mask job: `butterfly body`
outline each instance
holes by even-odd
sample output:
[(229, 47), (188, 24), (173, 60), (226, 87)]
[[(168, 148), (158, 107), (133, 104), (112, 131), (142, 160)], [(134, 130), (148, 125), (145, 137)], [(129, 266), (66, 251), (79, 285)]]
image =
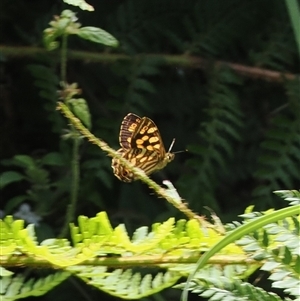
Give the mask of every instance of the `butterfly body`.
[[(167, 164), (173, 160), (175, 155), (169, 152), (166, 152), (158, 129), (154, 122), (150, 118), (146, 117), (141, 118), (133, 113), (130, 113), (125, 116), (122, 122), (120, 131), (119, 140), (121, 147), (118, 151), (120, 155), (121, 155), (135, 166), (140, 168), (148, 175), (157, 170), (164, 168)], [(131, 182), (135, 180), (134, 174), (123, 165), (121, 163), (119, 159), (113, 157), (112, 164), (113, 171), (116, 177), (125, 182)]]

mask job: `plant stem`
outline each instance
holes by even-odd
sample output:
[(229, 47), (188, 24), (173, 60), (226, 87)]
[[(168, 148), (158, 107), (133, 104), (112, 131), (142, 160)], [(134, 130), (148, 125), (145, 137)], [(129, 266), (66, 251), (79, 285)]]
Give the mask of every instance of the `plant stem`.
[(61, 80), (64, 85), (66, 82), (66, 78), (67, 60), (67, 36), (65, 33), (62, 37), (61, 57), (61, 70), (60, 68), (61, 76)]
[[(60, 237), (65, 237), (67, 233), (68, 229), (70, 223), (74, 221), (78, 197), (78, 193), (80, 177), (79, 160), (79, 148), (80, 142), (79, 137), (75, 137), (73, 140), (72, 152), (71, 173), (72, 180), (71, 178), (70, 193), (70, 197), (71, 201), (68, 205), (67, 210), (64, 226), (59, 236)], [(72, 130), (74, 134), (78, 136), (79, 135), (78, 134), (73, 126), (72, 125)]]
[[(77, 131), (73, 125), (70, 126), (72, 141), (73, 145), (72, 146), (71, 173), (70, 198), (70, 203), (68, 204), (65, 221), (64, 225), (59, 236), (60, 237), (65, 237), (68, 231), (69, 223), (73, 222), (75, 217), (75, 213), (78, 199), (78, 194), (80, 177), (79, 158), (79, 153), (80, 139), (79, 135)], [(67, 70), (67, 36), (66, 34), (62, 36), (61, 59), (61, 68), (60, 70), (62, 89), (66, 88), (67, 84), (67, 80), (66, 76)], [(68, 106), (67, 99), (64, 99), (65, 104)]]

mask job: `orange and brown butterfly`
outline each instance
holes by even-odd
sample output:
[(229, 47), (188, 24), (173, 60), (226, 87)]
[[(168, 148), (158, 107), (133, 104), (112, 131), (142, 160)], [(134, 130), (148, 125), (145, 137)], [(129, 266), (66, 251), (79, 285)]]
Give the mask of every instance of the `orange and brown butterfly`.
[[(122, 122), (119, 137), (119, 142), (121, 147), (118, 151), (121, 155), (135, 166), (140, 168), (148, 175), (163, 168), (174, 159), (175, 155), (169, 152), (174, 143), (174, 139), (168, 152), (166, 151), (158, 129), (154, 122), (149, 117), (140, 117), (132, 113), (128, 113), (124, 118)], [(112, 163), (112, 168), (116, 177), (122, 181), (129, 182), (136, 180), (133, 173), (124, 166), (117, 158), (113, 158)]]

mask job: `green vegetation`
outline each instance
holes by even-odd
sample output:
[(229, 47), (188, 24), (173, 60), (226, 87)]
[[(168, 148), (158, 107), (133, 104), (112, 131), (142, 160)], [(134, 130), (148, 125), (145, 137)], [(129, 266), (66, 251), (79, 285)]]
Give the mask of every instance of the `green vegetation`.
[[(299, 189), (300, 177), (300, 67), (299, 3), (292, 0), (280, 1), (160, 0), (87, 3), (77, 0), (26, 2), (5, 0), (2, 6), (0, 55), (1, 61), (1, 162), (0, 187), (1, 191), (0, 224), (0, 299), (7, 301), (38, 296), (44, 300), (188, 300), (205, 300), (298, 300), (300, 282), (299, 231), (300, 195)], [(159, 128), (166, 150), (174, 137), (176, 141), (172, 151), (188, 150), (176, 155), (174, 160), (162, 170), (148, 177), (116, 152), (119, 147), (118, 136), (122, 118), (130, 112), (153, 119)], [(111, 157), (116, 157), (139, 180), (129, 184), (119, 181), (114, 175), (111, 166)]]

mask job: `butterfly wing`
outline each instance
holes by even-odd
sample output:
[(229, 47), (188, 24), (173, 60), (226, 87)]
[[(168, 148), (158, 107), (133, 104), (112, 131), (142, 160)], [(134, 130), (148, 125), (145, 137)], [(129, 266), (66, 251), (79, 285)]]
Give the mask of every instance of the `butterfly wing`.
[(156, 153), (159, 161), (164, 158), (166, 152), (158, 129), (154, 122), (148, 117), (143, 117), (138, 124), (131, 138), (130, 144), (132, 149), (139, 149), (144, 150), (138, 156), (147, 155), (152, 155), (149, 157), (153, 158), (156, 156), (150, 152)]
[[(163, 168), (166, 164), (172, 160), (174, 156), (170, 158), (171, 153), (166, 153), (158, 128), (150, 118), (146, 117), (141, 118), (134, 114), (130, 113), (124, 117), (121, 126), (119, 141), (122, 148), (118, 150), (119, 154), (130, 162), (135, 166), (140, 168), (148, 175), (155, 171)], [(118, 158), (113, 158), (112, 163), (112, 167), (116, 177), (125, 182), (131, 182), (135, 180), (134, 174), (123, 165)]]
[(121, 125), (119, 137), (119, 142), (122, 148), (127, 150), (131, 148), (131, 138), (136, 130), (136, 129), (141, 121), (141, 118), (138, 116), (132, 113), (128, 113), (124, 118)]

